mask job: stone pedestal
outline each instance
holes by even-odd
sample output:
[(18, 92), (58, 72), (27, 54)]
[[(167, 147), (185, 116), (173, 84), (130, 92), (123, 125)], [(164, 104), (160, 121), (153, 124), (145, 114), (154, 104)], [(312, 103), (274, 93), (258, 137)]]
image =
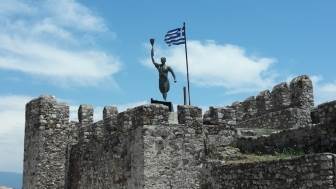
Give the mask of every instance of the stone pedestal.
[(151, 99), (151, 104), (161, 104), (167, 106), (168, 106), (170, 112), (173, 112), (174, 111), (172, 102), (166, 101), (162, 101), (156, 100), (152, 98)]

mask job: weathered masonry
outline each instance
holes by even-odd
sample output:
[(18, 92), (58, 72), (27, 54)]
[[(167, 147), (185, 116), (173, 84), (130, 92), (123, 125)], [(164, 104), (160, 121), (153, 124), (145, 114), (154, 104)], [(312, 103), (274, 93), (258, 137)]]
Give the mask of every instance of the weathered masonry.
[[(110, 188), (115, 189), (173, 189), (190, 188), (195, 189), (246, 188), (336, 188), (335, 162), (336, 130), (336, 102), (330, 102), (314, 107), (312, 82), (307, 75), (294, 78), (289, 84), (281, 83), (273, 87), (272, 91), (266, 90), (241, 102), (237, 102), (225, 107), (210, 107), (203, 116), (201, 108), (190, 106), (178, 106), (176, 114), (179, 121), (171, 121), (171, 113), (166, 106), (150, 104), (141, 106), (119, 113), (116, 107), (108, 106), (104, 108), (102, 121), (93, 122), (93, 107), (89, 105), (80, 105), (78, 112), (78, 121), (69, 121), (69, 106), (50, 96), (42, 96), (27, 103), (26, 114), (23, 189), (45, 188), (74, 189)], [(231, 164), (227, 164), (225, 157), (233, 152), (229, 148), (245, 153), (273, 154), (288, 148), (303, 151), (306, 155), (284, 160)]]
[(323, 153), (325, 154), (316, 154), (308, 155), (293, 159), (257, 163), (253, 163), (225, 165), (213, 163), (208, 163), (203, 170), (203, 175), (208, 175), (203, 177), (203, 184), (202, 188), (235, 188), (258, 189), (283, 189), (306, 188), (319, 189), (335, 188), (335, 154)]
[(93, 123), (93, 107), (88, 105), (81, 105), (78, 112), (79, 122), (69, 122), (69, 107), (56, 101), (53, 97), (43, 96), (27, 103), (24, 163), (24, 175), (23, 184), (24, 188), (135, 188), (184, 188), (189, 187), (198, 188), (200, 175), (201, 163), (204, 159), (204, 140), (202, 128), (202, 114), (201, 109), (187, 106), (178, 106), (180, 124), (168, 124), (169, 111), (167, 107), (160, 105), (144, 105), (124, 112), (118, 113), (115, 107), (105, 107), (103, 114), (104, 120)]
[(266, 90), (259, 93), (256, 97), (252, 96), (241, 102), (235, 102), (231, 105), (226, 107), (212, 107), (204, 114), (204, 124), (215, 125), (223, 125), (227, 127), (235, 128), (278, 129), (285, 129), (303, 127), (310, 123), (311, 123), (310, 113), (314, 106), (313, 91), (312, 83), (308, 76), (299, 76), (291, 81), (289, 85), (286, 83), (281, 83), (273, 87), (272, 91)]

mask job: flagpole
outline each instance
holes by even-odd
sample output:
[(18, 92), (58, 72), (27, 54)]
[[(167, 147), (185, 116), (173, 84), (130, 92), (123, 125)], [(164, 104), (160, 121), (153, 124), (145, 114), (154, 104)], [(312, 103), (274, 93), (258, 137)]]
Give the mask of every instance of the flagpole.
[(187, 38), (186, 31), (185, 22), (183, 22), (183, 26), (185, 34), (185, 49), (186, 61), (187, 77), (187, 81), (188, 93), (188, 97), (189, 105), (191, 105), (190, 96), (190, 91), (189, 76), (188, 61), (187, 45)]

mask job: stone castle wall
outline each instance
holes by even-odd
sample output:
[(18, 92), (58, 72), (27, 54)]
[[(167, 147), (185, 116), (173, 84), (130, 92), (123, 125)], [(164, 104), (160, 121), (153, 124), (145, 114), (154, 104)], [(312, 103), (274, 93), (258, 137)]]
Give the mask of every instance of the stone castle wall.
[(307, 127), (303, 127), (294, 129), (286, 130), (271, 135), (266, 137), (252, 138), (239, 138), (235, 140), (235, 145), (244, 152), (253, 153), (269, 153), (281, 152), (285, 151), (289, 149), (298, 151), (302, 151), (306, 153), (314, 153), (329, 152), (336, 153), (336, 126), (336, 100), (331, 102), (325, 103), (320, 105), (312, 111), (312, 115), (314, 124)]
[(266, 162), (248, 163), (241, 164), (223, 165), (220, 163), (208, 163), (203, 170), (202, 189), (220, 189), (224, 188), (247, 189), (292, 189), (296, 188), (327, 189), (336, 188), (335, 179), (336, 178), (335, 171), (335, 164), (336, 156), (333, 154), (325, 153), (323, 154), (313, 154), (287, 160), (278, 160)]
[(336, 101), (330, 101), (332, 102), (327, 102), (319, 105), (315, 108), (312, 110), (311, 114), (313, 123), (316, 124), (323, 124), (333, 122), (336, 117)]
[(145, 168), (145, 188), (153, 189), (170, 188), (200, 188), (200, 171), (202, 163), (205, 159), (204, 146), (204, 132), (202, 126), (202, 112), (200, 108), (189, 106), (178, 106), (177, 110), (179, 113), (179, 124), (171, 125), (146, 125), (144, 138), (145, 154), (144, 168)]
[(186, 188), (188, 187), (199, 188), (199, 178), (201, 159), (205, 157), (203, 151), (204, 140), (202, 128), (195, 127), (197, 119), (200, 125), (201, 123), (202, 114), (199, 108), (184, 106), (178, 107), (180, 121), (184, 123), (175, 125), (168, 124), (168, 120), (169, 112), (167, 107), (159, 105), (152, 105), (148, 106), (141, 106), (109, 117), (102, 122), (98, 122), (84, 130), (84, 139), (80, 139), (78, 143), (71, 149), (70, 161), (69, 188), (127, 188), (131, 189), (146, 188)]
[(41, 97), (32, 101), (26, 105), (26, 127), (25, 125), (24, 159), (23, 188), (56, 188), (64, 188), (65, 182), (65, 174), (58, 174), (61, 173), (65, 173), (66, 155), (68, 146), (68, 142), (72, 140), (71, 136), (67, 135), (70, 131), (69, 122), (69, 108), (66, 104), (57, 103), (55, 99), (51, 97)]
[(281, 153), (290, 150), (298, 151), (306, 153), (310, 153), (329, 152), (336, 153), (336, 142), (335, 138), (336, 138), (335, 122), (328, 124), (315, 125), (308, 127), (301, 128), (290, 130), (281, 131), (280, 133), (276, 133), (266, 137), (260, 137), (255, 139), (251, 138), (240, 138), (235, 141), (235, 146), (239, 148), (242, 152), (247, 153), (255, 153), (268, 154)]
[[(93, 122), (93, 107), (89, 105), (80, 105), (78, 112), (78, 122), (69, 121), (69, 108), (66, 104), (58, 103), (53, 97), (45, 96), (33, 100), (26, 105), (26, 119), (23, 188), (27, 189), (44, 188), (106, 188), (127, 189), (144, 188), (148, 189), (171, 188), (276, 188), (328, 188), (334, 188), (334, 163), (335, 155), (329, 154), (321, 154), (306, 156), (297, 159), (258, 163), (231, 165), (224, 165), (213, 162), (223, 161), (228, 146), (236, 145), (243, 152), (274, 153), (288, 148), (302, 150), (307, 153), (335, 152), (335, 144), (336, 102), (325, 103), (313, 109), (312, 85), (310, 79), (306, 76), (300, 76), (292, 80), (289, 85), (284, 83), (275, 86), (272, 91), (262, 91), (258, 96), (249, 98), (242, 102), (234, 103), (230, 106), (222, 108), (210, 108), (202, 119), (202, 111), (199, 107), (187, 106), (178, 106), (177, 111), (178, 123), (169, 123), (170, 112), (167, 107), (160, 105), (144, 105), (118, 113), (116, 107), (106, 106), (103, 111), (103, 121)], [(248, 138), (239, 136), (239, 128), (262, 129), (277, 129), (284, 130), (266, 137), (256, 137)]]
[(149, 124), (167, 124), (168, 118), (168, 110), (166, 106), (153, 105), (149, 106), (141, 106), (131, 110), (117, 114), (107, 107), (104, 112), (109, 115), (104, 114), (105, 119), (85, 128), (82, 133), (84, 133), (77, 144), (73, 146), (70, 157), (70, 165), (69, 188), (132, 188), (142, 188), (144, 185), (144, 158), (144, 153), (145, 149), (143, 133), (144, 131), (143, 126)]
[(184, 188), (188, 187), (199, 188), (199, 183), (201, 162), (205, 159), (204, 146), (205, 137), (202, 124), (202, 112), (200, 108), (189, 106), (178, 106), (178, 116), (179, 124), (168, 124), (169, 111), (167, 107), (162, 105), (144, 105), (119, 113), (115, 107), (105, 107), (103, 113), (103, 120), (93, 123), (93, 107), (89, 105), (80, 105), (78, 112), (78, 122), (69, 121), (69, 106), (57, 102), (53, 97), (43, 96), (32, 101), (27, 104), (26, 131), (25, 141), (24, 180), (23, 186), (28, 189), (33, 188), (127, 188), (131, 189), (142, 188)]
[(296, 128), (300, 126), (307, 126), (311, 121), (310, 112), (314, 105), (313, 96), (313, 89), (312, 82), (308, 76), (305, 75), (294, 78), (289, 85), (286, 83), (281, 83), (273, 87), (272, 91), (266, 90), (259, 93), (256, 97), (252, 96), (241, 102), (234, 102), (231, 106), (214, 108), (212, 107), (204, 114), (204, 124), (215, 125), (223, 125), (230, 128), (264, 128), (281, 129)]

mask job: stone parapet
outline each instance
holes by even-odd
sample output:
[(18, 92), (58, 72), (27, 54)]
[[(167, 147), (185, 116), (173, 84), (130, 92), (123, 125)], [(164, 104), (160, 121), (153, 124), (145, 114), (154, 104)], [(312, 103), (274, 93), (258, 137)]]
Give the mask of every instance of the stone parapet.
[(139, 106), (131, 110), (133, 113), (134, 122), (135, 121), (137, 121), (137, 124), (144, 125), (153, 125), (168, 124), (169, 114), (169, 109), (167, 106), (159, 104), (149, 104), (147, 105)]
[(103, 119), (108, 119), (106, 118), (110, 117), (114, 115), (117, 115), (118, 114), (118, 110), (117, 107), (113, 106), (105, 106), (103, 110)]
[(199, 134), (203, 132), (203, 126), (202, 109), (198, 107), (183, 105), (178, 105), (177, 109), (178, 119), (178, 123), (181, 124), (185, 125), (187, 127), (193, 128), (196, 132), (197, 133)]
[(323, 124), (312, 125), (308, 127), (304, 127), (295, 129), (285, 130), (278, 133), (272, 134), (266, 137), (252, 138), (238, 138), (235, 142), (235, 146), (239, 148), (242, 152), (251, 153), (263, 153), (269, 154), (280, 153), (289, 150), (299, 151), (307, 153), (316, 153), (329, 152), (336, 153), (336, 126), (335, 128), (336, 121), (331, 122)]
[(336, 101), (330, 101), (332, 102), (328, 102), (318, 105), (317, 108), (313, 109), (312, 111), (312, 115), (313, 123), (318, 124), (318, 123), (323, 124), (327, 124), (333, 121), (335, 121), (336, 117)]
[(272, 102), (272, 98), (271, 94), (269, 90), (267, 90), (260, 92), (256, 97), (256, 101), (257, 115), (261, 115), (270, 111), (273, 107)]
[(229, 127), (237, 125), (236, 124), (236, 120), (235, 111), (233, 108), (227, 107), (209, 107), (209, 110), (205, 112), (204, 116), (203, 117), (203, 122), (204, 124), (213, 125), (221, 125)]
[(310, 111), (305, 110), (297, 108), (288, 108), (286, 109), (280, 110), (272, 112), (269, 112), (254, 118), (248, 119), (248, 120), (237, 123), (236, 128), (254, 128), (275, 129), (286, 129), (302, 127), (309, 126), (310, 123), (311, 125)]
[(202, 117), (202, 109), (198, 107), (191, 106), (185, 105), (178, 105), (177, 107), (178, 119), (178, 123), (181, 124), (187, 124), (188, 122), (192, 122), (196, 121), (201, 123), (203, 122)]
[(120, 129), (126, 131), (135, 127), (143, 125), (166, 125), (168, 124), (169, 116), (169, 109), (167, 106), (158, 104), (146, 104), (148, 105), (144, 105), (136, 107), (120, 113), (117, 116), (117, 124), (116, 129)]
[[(217, 108), (210, 107), (208, 111), (205, 111), (203, 123), (211, 125), (224, 125), (229, 128), (235, 127), (258, 128), (281, 128), (286, 129), (300, 126), (298, 125), (306, 126), (311, 121), (310, 116), (306, 116), (306, 112), (310, 112), (312, 109), (314, 104), (312, 83), (308, 76), (305, 75), (294, 78), (289, 85), (285, 82), (280, 83), (274, 86), (271, 92), (267, 90), (260, 92), (256, 97), (252, 96), (241, 102), (234, 102), (232, 105), (224, 107), (215, 107)], [(299, 123), (294, 123), (296, 118), (299, 118)], [(293, 112), (294, 116), (288, 115)], [(303, 117), (299, 115), (304, 113)], [(302, 120), (305, 116), (306, 120)]]
[(285, 82), (279, 84), (274, 86), (271, 92), (272, 100), (272, 104), (273, 110), (280, 110), (288, 107), (291, 103), (291, 95), (290, 90), (287, 83)]
[(202, 184), (201, 189), (217, 189), (228, 188), (269, 189), (267, 188), (278, 189), (309, 188), (313, 189), (317, 188), (322, 189), (336, 188), (335, 181), (335, 161), (336, 157), (335, 154), (324, 153), (322, 154), (315, 154), (284, 160), (279, 160), (264, 162), (244, 163), (238, 164), (224, 165), (220, 163), (207, 163), (204, 167), (202, 177)]

